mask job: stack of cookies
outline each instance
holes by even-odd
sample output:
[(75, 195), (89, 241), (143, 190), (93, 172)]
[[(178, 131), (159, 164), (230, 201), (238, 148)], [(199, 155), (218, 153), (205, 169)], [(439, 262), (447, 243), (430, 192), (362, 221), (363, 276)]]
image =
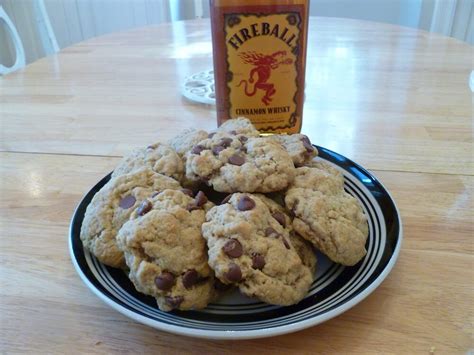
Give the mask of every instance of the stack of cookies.
[(87, 209), (81, 231), (82, 244), (103, 263), (112, 267), (123, 268), (138, 291), (156, 298), (159, 307), (162, 311), (201, 309), (231, 287), (236, 287), (245, 295), (276, 305), (291, 305), (303, 300), (315, 278), (316, 262), (315, 247), (335, 262), (352, 266), (364, 257), (368, 229), (366, 217), (357, 201), (343, 190), (344, 181), (340, 172), (328, 164), (312, 160), (318, 153), (306, 136), (299, 134), (262, 137), (247, 118), (238, 118), (225, 123), (212, 133), (191, 129), (183, 132), (166, 143), (157, 143), (135, 151), (123, 159), (114, 171), (110, 180), (94, 197)]

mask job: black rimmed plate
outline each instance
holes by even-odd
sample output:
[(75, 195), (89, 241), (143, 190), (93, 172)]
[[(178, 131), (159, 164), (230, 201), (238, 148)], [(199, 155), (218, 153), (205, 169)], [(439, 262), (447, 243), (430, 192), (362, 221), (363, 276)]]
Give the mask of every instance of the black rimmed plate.
[(318, 147), (320, 159), (331, 163), (345, 174), (345, 190), (359, 200), (368, 218), (369, 234), (366, 246), (368, 252), (364, 259), (352, 267), (346, 267), (333, 263), (319, 253), (317, 277), (305, 299), (296, 305), (285, 307), (273, 306), (242, 296), (236, 291), (223, 297), (203, 310), (186, 312), (176, 311), (165, 313), (157, 308), (154, 298), (138, 293), (123, 271), (105, 266), (98, 262), (96, 258), (83, 248), (79, 235), (85, 211), (95, 193), (110, 179), (110, 175), (106, 176), (93, 187), (82, 200), (76, 210), (71, 221), (69, 242), (71, 258), (78, 273), (87, 286), (106, 303), (125, 315), (137, 321), (164, 331), (195, 337), (219, 339), (237, 339), (267, 337), (292, 332), (316, 325), (332, 318), (351, 308), (366, 297), (378, 287), (394, 266), (400, 249), (402, 238), (402, 226), (398, 210), (391, 196), (380, 182), (366, 170), (343, 156), (324, 148)]

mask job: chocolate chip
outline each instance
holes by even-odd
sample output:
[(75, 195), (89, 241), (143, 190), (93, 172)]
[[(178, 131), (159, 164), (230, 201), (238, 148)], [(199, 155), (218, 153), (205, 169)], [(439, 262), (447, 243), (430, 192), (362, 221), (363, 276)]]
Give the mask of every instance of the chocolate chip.
[(163, 291), (166, 291), (170, 289), (173, 285), (175, 281), (174, 275), (169, 272), (165, 271), (155, 278), (155, 284), (157, 288)]
[(152, 145), (150, 145), (145, 148), (147, 149), (152, 149), (156, 148)]
[(231, 289), (231, 285), (222, 283), (219, 279), (215, 279), (214, 282), (214, 288), (219, 291), (224, 291), (229, 289), (230, 287)]
[(124, 209), (128, 209), (132, 207), (135, 203), (136, 201), (135, 197), (131, 195), (127, 195), (120, 200), (119, 205), (120, 207)]
[(219, 155), (219, 153), (225, 149), (224, 147), (220, 145), (217, 145), (212, 148), (212, 151), (214, 155)]
[(194, 202), (193, 203), (189, 203), (186, 208), (189, 212), (194, 211), (192, 210), (197, 210), (201, 209), (201, 207), (196, 205)]
[(282, 239), (284, 244), (287, 249), (290, 249), (290, 245), (288, 241), (287, 242), (286, 238), (283, 237)]
[(296, 205), (295, 205), (291, 208), (290, 213), (290, 215), (293, 217), (297, 216), (296, 215)]
[(195, 201), (196, 205), (199, 206), (199, 207), (204, 205), (208, 200), (204, 192), (200, 191), (196, 194)]
[(180, 307), (178, 306), (184, 301), (184, 297), (183, 296), (179, 296), (171, 297), (167, 296), (166, 298), (165, 296), (165, 302), (170, 306), (174, 308)]
[(236, 258), (240, 257), (243, 253), (243, 249), (241, 243), (236, 239), (229, 239), (222, 248), (223, 252), (232, 258)]
[(272, 235), (275, 235), (275, 237), (279, 238), (279, 233), (273, 228), (271, 227), (269, 227), (265, 229), (265, 236), (268, 237)]
[(208, 138), (212, 138), (216, 133), (217, 132), (212, 132), (208, 134)]
[(278, 211), (272, 214), (272, 217), (276, 219), (283, 227), (286, 227), (286, 223), (285, 216), (284, 214)]
[(183, 276), (182, 281), (185, 288), (188, 289), (190, 288), (194, 285), (199, 281), (199, 275), (196, 270), (192, 269), (187, 271), (186, 271)]
[(308, 137), (307, 136), (303, 136), (301, 139), (303, 145), (308, 153), (310, 153), (314, 151), (314, 148), (311, 143)]
[(234, 130), (229, 131), (228, 133), (233, 135), (237, 135), (237, 132)]
[(221, 205), (224, 204), (228, 203), (230, 199), (232, 196), (232, 194), (227, 195), (221, 202)]
[(248, 141), (248, 137), (241, 135), (243, 136), (239, 136), (238, 139), (241, 140), (239, 141), (243, 143)]
[(242, 273), (240, 268), (237, 264), (233, 263), (230, 263), (228, 269), (228, 270), (224, 275), (227, 280), (231, 282), (239, 282), (242, 278)]
[(240, 149), (240, 151), (246, 154), (247, 152), (247, 148), (245, 146), (241, 146)]
[(225, 148), (229, 147), (231, 144), (233, 140), (230, 138), (222, 138), (220, 142), (220, 145), (224, 147)]
[(235, 154), (231, 156), (228, 161), (230, 164), (240, 166), (244, 164), (245, 162), (245, 158), (237, 154)]
[(244, 195), (238, 202), (237, 208), (241, 211), (243, 211), (252, 210), (256, 205), (254, 201), (250, 198), (249, 197)]
[(260, 270), (262, 270), (265, 265), (265, 260), (263, 256), (257, 253), (254, 253), (252, 256), (252, 268)]
[(201, 145), (197, 145), (192, 148), (191, 153), (198, 155), (204, 150), (205, 150), (205, 147)]
[(194, 194), (192, 190), (186, 188), (182, 188), (181, 190), (180, 188), (180, 191), (187, 195), (191, 197), (194, 197)]
[(303, 136), (299, 139), (303, 142), (310, 143), (310, 142), (309, 138), (305, 135), (301, 135)]
[(143, 201), (137, 209), (137, 213), (139, 216), (143, 216), (144, 215), (150, 211), (152, 207), (152, 203), (150, 201), (146, 200), (144, 201)]

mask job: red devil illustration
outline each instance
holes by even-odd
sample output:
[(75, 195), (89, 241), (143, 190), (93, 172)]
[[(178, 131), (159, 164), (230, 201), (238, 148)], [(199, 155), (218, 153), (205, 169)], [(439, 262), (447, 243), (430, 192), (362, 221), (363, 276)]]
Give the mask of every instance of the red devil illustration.
[[(283, 58), (287, 55), (287, 51), (278, 51), (270, 55), (266, 55), (252, 51), (239, 53), (239, 56), (244, 63), (254, 65), (250, 72), (248, 81), (243, 79), (236, 87), (240, 87), (243, 83), (246, 96), (254, 96), (259, 88), (265, 92), (265, 93), (261, 100), (266, 106), (272, 101), (272, 97), (276, 92), (276, 90), (273, 83), (268, 83), (272, 70), (277, 68), (281, 65), (288, 65), (293, 63), (293, 60), (289, 58)], [(255, 82), (252, 91), (249, 91), (249, 85)], [(258, 77), (254, 80), (255, 73)]]

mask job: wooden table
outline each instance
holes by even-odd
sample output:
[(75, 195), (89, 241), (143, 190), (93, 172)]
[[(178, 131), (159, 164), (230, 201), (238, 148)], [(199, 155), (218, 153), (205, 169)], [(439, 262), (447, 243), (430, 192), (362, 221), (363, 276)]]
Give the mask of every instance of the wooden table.
[(371, 170), (392, 193), (401, 211), (405, 233), (401, 253), (397, 264), (385, 282), (366, 300), (342, 315), (319, 326), (271, 339), (240, 341), (206, 341), (164, 333), (134, 322), (108, 307), (89, 291), (73, 269), (67, 247), (69, 220), (82, 195), (117, 163), (120, 156), (132, 148), (167, 139), (185, 127), (215, 128), (216, 120), (213, 108), (188, 102), (180, 96), (180, 84), (187, 75), (212, 67), (209, 20), (186, 21), (106, 35), (73, 46), (0, 79), (1, 154), (0, 297), (0, 352), (65, 353), (125, 352), (130, 353), (203, 353), (239, 351), (247, 353), (381, 352), (398, 353), (463, 353), (473, 348), (473, 179), (472, 94), (467, 83), (472, 65), (472, 47), (458, 41), (421, 31), (382, 24), (343, 19), (311, 18), (310, 25), (306, 96), (303, 130), (314, 142), (348, 156)]

